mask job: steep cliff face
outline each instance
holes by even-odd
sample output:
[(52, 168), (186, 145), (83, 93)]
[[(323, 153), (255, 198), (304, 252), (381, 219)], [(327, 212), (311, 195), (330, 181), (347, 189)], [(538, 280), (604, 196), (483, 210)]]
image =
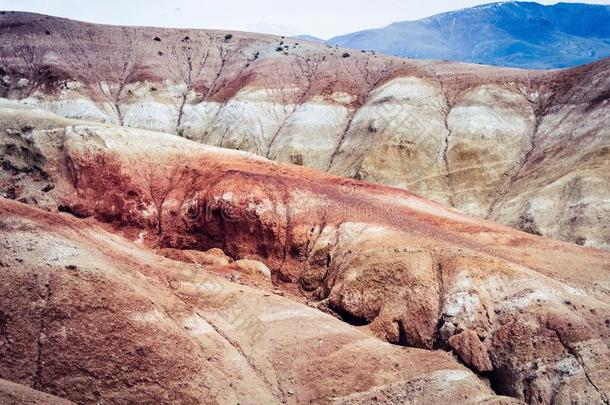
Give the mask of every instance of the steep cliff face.
[[(0, 116), (5, 161), (0, 178), (3, 192), (16, 200), (87, 219), (64, 219), (8, 201), (2, 201), (4, 244), (10, 272), (21, 282), (5, 284), (6, 291), (21, 290), (51, 298), (43, 308), (45, 337), (63, 345), (61, 323), (79, 326), (78, 319), (60, 317), (59, 307), (72, 314), (68, 302), (88, 302), (102, 321), (108, 313), (94, 305), (98, 296), (91, 293), (101, 276), (109, 293), (118, 294), (110, 312), (123, 314), (117, 328), (133, 328), (138, 319), (128, 317), (136, 301), (139, 311), (154, 313), (155, 325), (145, 324), (124, 347), (157, 345), (146, 336), (163, 321), (166, 338), (184, 343), (184, 353), (200, 353), (198, 346), (225, 347), (222, 365), (240, 376), (234, 393), (214, 390), (221, 376), (211, 374), (206, 385), (223, 403), (226, 395), (282, 399), (289, 389), (303, 401), (317, 402), (331, 395), (347, 403), (366, 403), (381, 394), (394, 398), (394, 402), (435, 400), (429, 396), (417, 397), (402, 388), (418, 374), (452, 367), (431, 351), (431, 360), (395, 360), (400, 370), (381, 368), (398, 358), (378, 346), (369, 350), (375, 357), (376, 377), (355, 381), (340, 392), (332, 391), (333, 381), (313, 371), (331, 367), (331, 376), (356, 375), (346, 368), (369, 361), (370, 356), (351, 360), (360, 350), (346, 353), (346, 361), (320, 365), (327, 358), (320, 339), (359, 348), (362, 330), (390, 343), (429, 350), (449, 350), (474, 372), (487, 376), (494, 391), (534, 404), (607, 403), (610, 394), (609, 321), (610, 316), (609, 253), (547, 239), (473, 218), (403, 190), (334, 176), (306, 168), (280, 164), (247, 153), (206, 146), (168, 134), (67, 120), (16, 104), (5, 104)], [(225, 300), (190, 294), (179, 273), (189, 269), (168, 264), (139, 250), (146, 246), (187, 252), (220, 249), (231, 258), (262, 261), (269, 269), (275, 287), (362, 329), (339, 338), (328, 330), (341, 330), (336, 321), (318, 314), (312, 322), (275, 325), (265, 350), (257, 349), (222, 320)], [(186, 398), (201, 393), (201, 371), (207, 368), (203, 354), (187, 364), (182, 357), (159, 358), (168, 371), (154, 388), (142, 383), (140, 388), (155, 395), (167, 390)], [(22, 368), (6, 367), (13, 380), (36, 382), (57, 395), (67, 391), (69, 400), (92, 400), (62, 385), (61, 364), (81, 364), (78, 355), (44, 363), (42, 378), (37, 376), (33, 353)], [(269, 310), (276, 304), (257, 304), (256, 292), (244, 289), (243, 298), (267, 320), (284, 316)], [(492, 393), (468, 381), (451, 389), (470, 390), (466, 398), (481, 401)], [(193, 340), (180, 325), (189, 319), (211, 333)], [(97, 220), (136, 244), (128, 243), (89, 227)], [(74, 248), (60, 244), (53, 234), (36, 236), (37, 245), (30, 244), (37, 229), (54, 230)], [(28, 277), (27, 266), (37, 266), (49, 280)], [(224, 332), (246, 359), (237, 356), (221, 339)], [(103, 384), (97, 389), (104, 395), (128, 395)], [(120, 371), (121, 387), (134, 377), (130, 369)], [(56, 261), (60, 266), (75, 265), (88, 271), (54, 270)], [(106, 375), (106, 365), (94, 363), (93, 375)], [(443, 393), (448, 379), (429, 379)], [(293, 302), (277, 302), (277, 306), (301, 311)], [(26, 307), (9, 298), (15, 315)], [(206, 308), (195, 320), (191, 304)], [(410, 374), (413, 363), (431, 366)], [(182, 370), (179, 379), (191, 385), (180, 385), (172, 370)], [(40, 254), (20, 254), (29, 248), (42, 249)], [(77, 329), (84, 339), (94, 339), (87, 330)], [(289, 349), (304, 339), (312, 345)], [(164, 297), (168, 319), (160, 307), (160, 297)], [(36, 336), (36, 324), (23, 329)], [(95, 240), (100, 246), (94, 252), (88, 244)], [(100, 263), (108, 263), (109, 271), (99, 271)], [(414, 389), (428, 395), (437, 389)], [(26, 224), (12, 219), (25, 214)], [(82, 377), (88, 385), (92, 381), (89, 374)], [(34, 353), (35, 336), (28, 347)], [(23, 266), (25, 257), (36, 261)], [(255, 365), (252, 371), (242, 361)]]
[(610, 136), (606, 120), (609, 110), (609, 60), (571, 70), (538, 72), (384, 57), (286, 38), (240, 33), (98, 26), (30, 14), (0, 14), (2, 37), (3, 95), (30, 103), (66, 117), (169, 132), (210, 145), (247, 151), (282, 162), (312, 167), (335, 174), (400, 187), (481, 218), (488, 218), (529, 232), (593, 247), (610, 249), (608, 181)]

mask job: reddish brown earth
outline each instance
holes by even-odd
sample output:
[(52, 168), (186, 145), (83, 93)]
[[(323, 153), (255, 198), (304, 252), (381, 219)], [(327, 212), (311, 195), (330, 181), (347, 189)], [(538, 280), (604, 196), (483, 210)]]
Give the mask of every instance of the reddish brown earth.
[(73, 402), (59, 398), (37, 391), (31, 389), (27, 387), (4, 380), (0, 380), (0, 403), (4, 405), (73, 405)]
[[(80, 220), (65, 214), (48, 213), (14, 201), (0, 199), (0, 250), (2, 254), (0, 354), (0, 377), (80, 403), (130, 404), (135, 403), (367, 403), (373, 399), (388, 403), (448, 403), (459, 397), (462, 403), (510, 404), (518, 401), (496, 396), (486, 384), (446, 353), (392, 346), (317, 310), (259, 288), (253, 288), (225, 280), (223, 269), (165, 259), (144, 248), (103, 229), (92, 220)], [(66, 404), (70, 402), (35, 393), (23, 387), (0, 380), (0, 400), (2, 404)]]
[[(452, 377), (413, 379), (434, 369), (451, 369), (445, 350), (488, 382), (495, 392), (535, 404), (608, 403), (610, 392), (610, 253), (543, 238), (472, 218), (403, 190), (333, 176), (310, 169), (274, 163), (253, 155), (204, 146), (171, 135), (60, 119), (50, 114), (6, 103), (0, 114), (5, 167), (0, 183), (5, 196), (63, 214), (46, 213), (4, 200), (4, 255), (10, 258), (2, 302), (14, 315), (13, 337), (21, 348), (0, 362), (0, 376), (78, 402), (159, 397), (169, 402), (210, 390), (218, 402), (255, 395), (275, 401), (318, 402), (331, 397), (347, 403), (366, 403), (377, 397), (388, 403), (455, 401), (452, 389), (467, 391), (465, 400), (491, 395), (476, 379), (447, 386)], [(288, 307), (325, 319), (329, 324), (288, 322), (271, 327), (263, 352), (223, 329), (230, 306), (199, 295), (176, 290), (176, 280), (198, 260), (220, 275), (252, 285), (243, 292), (262, 319), (284, 319)], [(217, 340), (230, 344), (248, 363), (227, 361), (204, 381), (201, 370), (211, 371), (202, 353)], [(200, 350), (178, 325), (187, 315), (196, 313), (216, 330)], [(334, 342), (307, 335), (314, 332), (333, 335), (338, 327), (353, 339), (370, 337), (371, 350), (351, 343), (349, 352), (337, 353)], [(273, 288), (253, 262), (218, 263), (218, 259), (262, 261), (271, 271)], [(232, 367), (232, 391), (223, 391), (217, 381)], [(70, 349), (84, 341), (95, 350), (84, 353)], [(393, 361), (394, 352), (425, 357)], [(60, 235), (71, 246), (54, 247), (52, 240)], [(405, 351), (380, 341), (426, 350)], [(161, 259), (146, 247), (178, 260)], [(329, 313), (354, 326), (347, 326), (321, 312)], [(40, 351), (52, 360), (35, 361)], [(294, 301), (307, 303), (323, 311), (304, 307)], [(239, 296), (234, 283), (226, 289)], [(133, 317), (147, 318), (142, 326)], [(34, 310), (35, 316), (16, 315)], [(133, 240), (136, 246), (113, 234)]]

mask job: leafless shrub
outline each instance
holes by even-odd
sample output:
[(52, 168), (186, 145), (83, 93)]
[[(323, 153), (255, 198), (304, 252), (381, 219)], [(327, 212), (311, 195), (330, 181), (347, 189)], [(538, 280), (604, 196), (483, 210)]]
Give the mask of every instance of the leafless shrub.
[(7, 28), (0, 28), (0, 35), (2, 42), (0, 45), (0, 76), (9, 75), (10, 81), (2, 81), (1, 86), (2, 97), (7, 97), (14, 91), (18, 91), (21, 97), (28, 97), (37, 90), (43, 87), (51, 77), (49, 66), (44, 62), (45, 52), (41, 47), (35, 46), (35, 39), (29, 35), (19, 37), (13, 36), (9, 33)]
[(187, 99), (190, 93), (194, 90), (196, 85), (202, 80), (206, 66), (209, 61), (212, 39), (210, 35), (205, 33), (196, 33), (194, 39), (190, 36), (186, 36), (178, 43), (171, 46), (165, 56), (165, 65), (168, 73), (175, 83), (180, 83), (183, 87), (177, 107), (178, 115), (177, 113), (176, 130), (179, 131), (182, 120)]
[[(67, 25), (61, 33), (68, 49), (57, 49), (68, 72), (77, 80), (87, 86), (102, 99), (107, 101), (111, 106), (119, 124), (124, 125), (123, 113), (121, 107), (124, 101), (126, 86), (135, 81), (141, 67), (144, 53), (141, 44), (141, 35), (136, 29), (127, 27), (117, 28), (117, 34), (107, 38), (108, 43), (100, 43), (99, 33), (91, 27), (81, 32)], [(101, 47), (108, 49), (104, 56), (95, 50)]]
[[(245, 70), (255, 61), (259, 58), (260, 52), (256, 51), (249, 52), (239, 48), (238, 45), (232, 42), (233, 37), (227, 35), (220, 43), (217, 38), (214, 47), (218, 62), (216, 66), (215, 73), (203, 97), (203, 101), (208, 101), (218, 94), (225, 84), (231, 80), (237, 80), (243, 75)], [(226, 103), (226, 101), (208, 121), (208, 125), (203, 135), (204, 139), (208, 137), (222, 109)], [(233, 70), (233, 74), (230, 76), (228, 68), (231, 63), (237, 64), (237, 69)], [(240, 58), (244, 64), (238, 64)]]
[[(288, 98), (285, 93), (285, 88), (278, 90), (283, 97), (281, 101), (284, 107), (284, 112), (283, 117), (279, 123), (277, 129), (270, 139), (266, 149), (265, 156), (269, 158), (272, 146), (276, 142), (277, 138), (286, 124), (297, 110), (299, 106), (303, 104), (310, 96), (313, 86), (319, 78), (323, 66), (326, 61), (325, 57), (317, 55), (307, 56), (309, 55), (294, 55), (293, 76), (299, 78), (301, 82), (306, 84), (297, 90), (296, 96), (291, 95), (294, 102), (290, 103)], [(277, 84), (272, 87), (277, 89)]]
[(221, 84), (226, 68), (233, 59), (240, 53), (239, 49), (232, 40), (232, 37), (225, 36), (223, 40), (216, 40), (214, 47), (216, 52), (218, 63), (215, 74), (204, 96), (204, 100), (208, 100), (217, 93)]
[(358, 96), (356, 108), (352, 109), (349, 114), (347, 122), (333, 150), (330, 155), (327, 165), (327, 170), (330, 170), (335, 159), (341, 149), (350, 130), (359, 107), (366, 104), (370, 96), (371, 92), (390, 76), (394, 68), (394, 64), (392, 60), (381, 60), (367, 56), (358, 58), (344, 58), (344, 63), (346, 63), (348, 71), (355, 71), (356, 74), (363, 86), (362, 90)]

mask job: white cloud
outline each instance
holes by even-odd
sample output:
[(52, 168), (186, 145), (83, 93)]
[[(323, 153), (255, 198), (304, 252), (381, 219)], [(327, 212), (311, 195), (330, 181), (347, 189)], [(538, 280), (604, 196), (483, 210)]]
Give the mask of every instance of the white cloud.
[(288, 36), (292, 36), (302, 34), (297, 28), (285, 25), (263, 22), (259, 22), (257, 23), (249, 24), (245, 26), (245, 31), (259, 32), (280, 35)]

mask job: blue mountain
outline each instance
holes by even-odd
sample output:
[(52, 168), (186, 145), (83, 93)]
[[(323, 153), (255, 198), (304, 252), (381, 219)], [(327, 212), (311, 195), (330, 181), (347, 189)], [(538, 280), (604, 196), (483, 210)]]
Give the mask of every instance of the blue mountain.
[(432, 59), (440, 59), (533, 69), (561, 68), (588, 63), (610, 56), (610, 6), (573, 3), (563, 3), (547, 6), (532, 2), (511, 1), (487, 4), (437, 15), (420, 20), (397, 22), (383, 28), (367, 30), (331, 38), (328, 43), (356, 49), (371, 50), (397, 56)]
[(308, 35), (298, 35), (293, 37), (293, 38), (298, 39), (300, 39), (312, 42), (321, 43), (325, 43), (326, 41), (320, 38), (314, 36)]

